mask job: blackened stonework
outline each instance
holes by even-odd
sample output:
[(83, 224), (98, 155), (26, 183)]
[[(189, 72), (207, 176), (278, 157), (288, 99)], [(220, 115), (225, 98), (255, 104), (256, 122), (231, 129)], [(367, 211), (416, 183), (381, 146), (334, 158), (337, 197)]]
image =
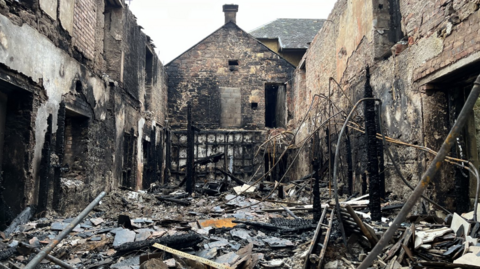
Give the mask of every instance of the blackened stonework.
[[(166, 69), (168, 77), (168, 110), (172, 128), (186, 128), (187, 102), (192, 101), (193, 120), (198, 127), (205, 129), (232, 128), (255, 129), (263, 129), (265, 125), (265, 83), (272, 83), (282, 84), (287, 82), (292, 76), (295, 67), (280, 56), (266, 47), (240, 28), (236, 24), (229, 22), (184, 53), (166, 65)], [(240, 101), (240, 114), (236, 113)], [(252, 107), (252, 103), (256, 104), (255, 110)]]

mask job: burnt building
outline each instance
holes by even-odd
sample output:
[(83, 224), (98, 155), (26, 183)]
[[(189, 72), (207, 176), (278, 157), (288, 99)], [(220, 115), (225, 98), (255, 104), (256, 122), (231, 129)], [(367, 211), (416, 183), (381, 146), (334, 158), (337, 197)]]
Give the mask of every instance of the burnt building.
[(7, 222), (28, 205), (36, 206), (41, 213), (50, 208), (62, 212), (82, 207), (100, 192), (110, 190), (121, 185), (135, 189), (144, 188), (161, 177), (164, 142), (163, 128), (166, 117), (166, 83), (163, 67), (153, 50), (153, 43), (140, 29), (134, 16), (122, 0), (97, 1), (93, 0), (50, 0), (16, 1), (0, 1), (0, 159), (2, 175), (0, 182), (1, 189), (0, 212), (1, 223)]
[[(257, 167), (263, 164), (263, 160), (256, 160), (254, 149), (265, 140), (265, 130), (272, 128), (285, 128), (292, 115), (287, 104), (291, 94), (286, 84), (292, 77), (295, 67), (281, 56), (273, 51), (236, 25), (237, 5), (224, 5), (225, 19), (224, 25), (166, 65), (166, 71), (168, 75), (168, 101), (169, 123), (172, 128), (172, 172), (182, 172), (178, 169), (186, 164), (186, 147), (187, 103), (191, 104), (194, 124), (202, 130), (195, 136), (195, 158), (203, 158), (219, 152), (227, 152), (225, 162), (218, 163), (222, 168), (231, 162), (232, 172), (240, 177), (252, 175)], [(213, 171), (213, 166), (199, 168), (201, 172)]]
[[(381, 104), (374, 109), (381, 115), (381, 123), (384, 134), (395, 140), (389, 140), (390, 148), (403, 176), (414, 187), (434, 157), (427, 149), (438, 151), (454, 123), (479, 71), (480, 58), (479, 19), (479, 6), (477, 2), (444, 0), (432, 1), (406, 1), (400, 0), (378, 1), (354, 1), (338, 0), (327, 21), (317, 34), (295, 72), (293, 87), (293, 97), (295, 125), (299, 128), (297, 139), (299, 143), (328, 118), (342, 111), (348, 113), (356, 102), (364, 97), (368, 66), (370, 70), (370, 84), (373, 89), (373, 96), (381, 100)], [(471, 114), (467, 124), (449, 155), (464, 160), (457, 166), (447, 163), (442, 163), (442, 169), (432, 181), (425, 194), (442, 205), (458, 212), (468, 211), (475, 196), (476, 182), (474, 175), (463, 168), (470, 162), (479, 167), (479, 115), (477, 106)], [(363, 108), (362, 103), (348, 129), (347, 135), (341, 140), (340, 158), (341, 162), (340, 180), (347, 185), (351, 181), (353, 193), (365, 191), (363, 184), (370, 178), (369, 165)], [(312, 160), (312, 152), (323, 155), (325, 160), (333, 160), (333, 152), (345, 117), (340, 113), (333, 122), (324, 125), (319, 132), (321, 146), (313, 146), (299, 153), (305, 160)], [(383, 178), (386, 190), (399, 200), (406, 199), (412, 192), (402, 181), (384, 150), (380, 147), (378, 151), (379, 164), (378, 175)], [(311, 173), (310, 161), (296, 164), (294, 174), (303, 175)], [(419, 213), (435, 209), (426, 203), (418, 207)], [(313, 100), (315, 109), (307, 110)], [(303, 120), (306, 115), (306, 125)]]

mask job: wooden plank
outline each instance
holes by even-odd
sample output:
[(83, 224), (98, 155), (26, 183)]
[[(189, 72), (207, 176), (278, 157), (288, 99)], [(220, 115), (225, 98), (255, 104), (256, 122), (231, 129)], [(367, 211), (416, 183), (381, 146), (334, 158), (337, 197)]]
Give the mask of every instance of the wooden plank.
[(232, 269), (232, 267), (223, 265), (204, 258), (193, 255), (174, 249), (168, 247), (157, 243), (156, 243), (152, 246), (159, 249), (160, 249), (172, 254), (185, 258), (196, 261), (214, 268), (221, 269)]
[(351, 216), (360, 228), (360, 229), (362, 232), (367, 238), (373, 247), (374, 246), (378, 243), (378, 239), (374, 233), (370, 233), (372, 232), (368, 229), (366, 227), (362, 221), (354, 211), (350, 205), (346, 205), (345, 207)]

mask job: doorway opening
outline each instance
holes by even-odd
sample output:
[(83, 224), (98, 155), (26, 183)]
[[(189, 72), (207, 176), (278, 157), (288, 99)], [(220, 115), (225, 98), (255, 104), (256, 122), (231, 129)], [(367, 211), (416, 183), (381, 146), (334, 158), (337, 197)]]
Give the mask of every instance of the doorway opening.
[[(431, 91), (444, 95), (439, 100), (435, 109), (439, 111), (430, 112), (434, 115), (439, 128), (443, 126), (443, 131), (438, 128), (433, 128), (434, 135), (440, 132), (445, 139), (457, 119), (473, 86), (480, 67), (480, 61), (458, 69), (429, 83), (429, 87), (434, 89)], [(448, 166), (442, 176), (442, 185), (448, 185), (448, 192), (439, 195), (444, 196), (444, 200), (451, 200), (454, 202), (449, 205), (459, 214), (467, 212), (471, 210), (471, 199), (475, 197), (476, 181), (475, 177), (465, 169), (455, 166)], [(452, 147), (451, 151), (449, 155), (452, 157), (466, 160), (472, 163), (478, 168), (480, 164), (479, 158), (480, 148), (480, 99), (478, 99), (473, 109), (468, 116), (466, 123)], [(441, 145), (432, 145), (432, 147), (438, 147)], [(468, 163), (463, 164), (468, 168)]]
[(286, 92), (284, 84), (272, 83), (266, 83), (265, 86), (265, 127), (273, 128), (277, 128), (281, 127), (285, 128), (286, 124)]
[(130, 133), (124, 132), (123, 141), (123, 162), (122, 177), (122, 181), (121, 186), (125, 187), (135, 188), (134, 180), (135, 178), (134, 159), (136, 155), (136, 140), (137, 142), (135, 135), (133, 127)]
[[(24, 208), (25, 204), (24, 192), (29, 176), (28, 174), (33, 146), (31, 140), (33, 136), (32, 121), (33, 95), (30, 93), (21, 89), (11, 88), (11, 85), (0, 85), (0, 173), (3, 173), (0, 180), (0, 184), (3, 190), (9, 190), (2, 193), (5, 203), (0, 206), (2, 207), (6, 206), (15, 216)], [(1, 208), (0, 212), (0, 226), (3, 221), (8, 221), (7, 211)]]

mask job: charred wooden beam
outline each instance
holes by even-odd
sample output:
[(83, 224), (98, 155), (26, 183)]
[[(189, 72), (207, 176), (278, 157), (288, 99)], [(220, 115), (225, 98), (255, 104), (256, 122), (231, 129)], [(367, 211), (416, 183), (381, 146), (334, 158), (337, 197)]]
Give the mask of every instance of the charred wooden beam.
[[(220, 152), (221, 153), (216, 153), (211, 155), (194, 161), (194, 165), (205, 165), (209, 163), (215, 163), (219, 161), (224, 155), (224, 153)], [(186, 167), (186, 165), (183, 165), (179, 167), (182, 168)]]
[(242, 185), (246, 184), (246, 183), (239, 179), (235, 176), (234, 175), (219, 168), (215, 167), (215, 170), (219, 171), (223, 174), (229, 177), (239, 184)]
[[(369, 176), (369, 197), (370, 201), (369, 205), (371, 216), (373, 221), (381, 221), (381, 213), (380, 200), (381, 196), (378, 160), (377, 140), (376, 138), (377, 128), (376, 124), (375, 101), (373, 100), (365, 100), (364, 105), (365, 127), (366, 131), (367, 157), (368, 162), (367, 169)], [(364, 98), (373, 98), (373, 90), (370, 84), (370, 73), (368, 65), (366, 68), (366, 77)]]
[(346, 205), (346, 208), (348, 212), (354, 220), (362, 232), (367, 238), (371, 244), (373, 246), (377, 244), (378, 240), (378, 239), (375, 234), (370, 233), (370, 230), (367, 229), (362, 221), (354, 211), (350, 205)]
[(27, 207), (12, 221), (8, 228), (4, 230), (4, 236), (9, 237), (11, 233), (13, 233), (18, 226), (27, 223), (34, 214), (35, 212), (35, 208), (33, 207)]
[(3, 260), (5, 260), (13, 256), (17, 251), (17, 247), (11, 247), (6, 250), (2, 251), (0, 251), (0, 261)]
[(274, 225), (266, 223), (256, 222), (248, 221), (234, 220), (231, 222), (236, 223), (242, 223), (248, 225), (257, 227), (269, 230), (275, 230), (275, 231), (279, 230), (283, 230), (287, 229), (287, 228)]
[(160, 196), (155, 196), (158, 200), (163, 201), (167, 201), (176, 203), (182, 205), (189, 206), (191, 203), (189, 201), (178, 199), (166, 197)]
[(117, 251), (116, 255), (120, 255), (126, 252), (145, 248), (150, 247), (154, 244), (157, 243), (168, 246), (172, 248), (178, 249), (182, 249), (192, 247), (201, 242), (203, 239), (200, 235), (192, 233), (177, 235), (158, 238), (147, 240), (133, 242), (125, 243), (115, 248)]

